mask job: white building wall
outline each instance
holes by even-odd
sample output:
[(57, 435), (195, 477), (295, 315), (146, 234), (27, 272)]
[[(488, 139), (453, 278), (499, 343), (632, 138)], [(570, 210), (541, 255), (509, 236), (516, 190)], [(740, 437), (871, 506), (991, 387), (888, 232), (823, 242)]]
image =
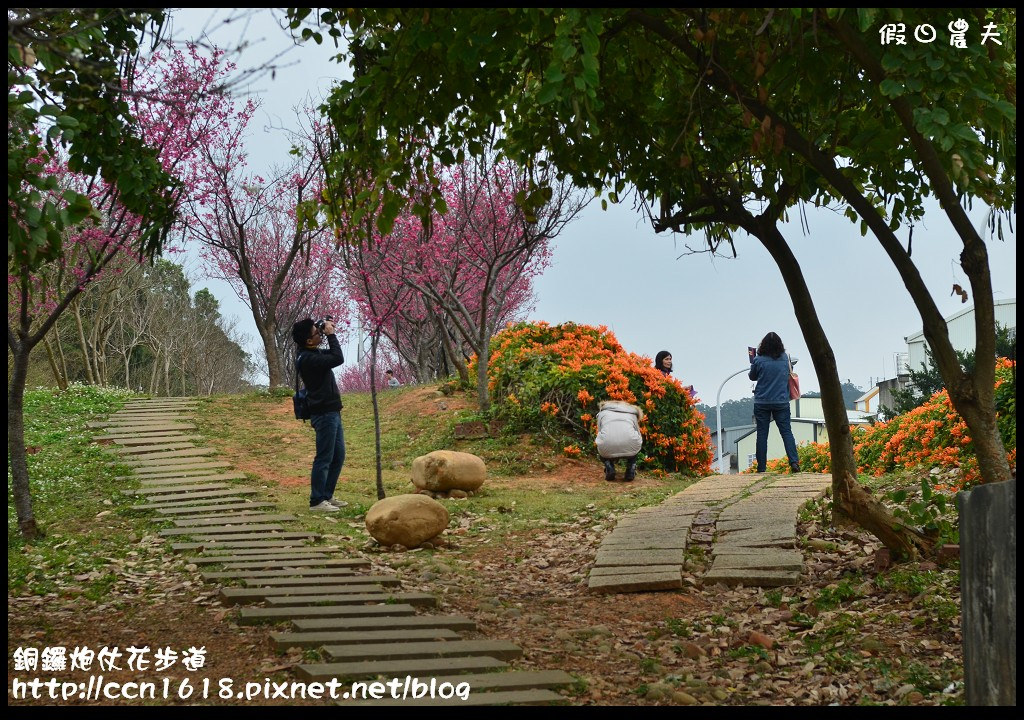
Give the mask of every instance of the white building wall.
[[(948, 331), (951, 343), (954, 349), (963, 352), (974, 350), (976, 342), (974, 311), (972, 307), (946, 318)], [(916, 372), (920, 371), (922, 363), (926, 363), (925, 344), (923, 332), (919, 332), (906, 338), (908, 345), (908, 366)], [(996, 322), (1000, 325), (1012, 328), (1016, 328), (1016, 303), (1015, 299), (997, 301), (993, 304)]]
[(795, 400), (790, 400), (791, 417), (794, 418), (800, 417), (805, 418), (824, 418), (824, 412), (821, 397), (802, 397)]

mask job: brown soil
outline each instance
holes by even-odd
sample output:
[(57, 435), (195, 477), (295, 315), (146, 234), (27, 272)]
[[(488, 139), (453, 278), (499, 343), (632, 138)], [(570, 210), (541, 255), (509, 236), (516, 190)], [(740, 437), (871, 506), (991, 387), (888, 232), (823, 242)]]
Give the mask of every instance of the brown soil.
[(439, 397), (436, 388), (431, 386), (403, 392), (389, 404), (389, 412), (419, 416), (436, 414), (446, 410), (450, 412), (474, 408), (475, 406), (471, 399), (465, 394), (459, 394)]
[[(84, 596), (72, 577), (59, 581), (59, 591), (45, 596), (8, 597), (8, 703), (14, 705), (76, 705), (209, 704), (213, 705), (266, 704), (323, 704), (307, 700), (285, 701), (281, 699), (226, 700), (218, 697), (221, 679), (231, 679), (234, 689), (244, 691), (245, 683), (279, 682), (291, 679), (286, 671), (299, 657), (278, 655), (270, 644), (268, 627), (239, 626), (231, 621), (231, 610), (217, 602), (217, 588), (204, 584), (192, 565), (185, 565), (183, 557), (168, 552), (164, 539), (153, 535), (142, 537), (132, 558), (112, 559), (106, 570), (120, 577), (99, 603)], [(55, 677), (61, 682), (87, 683), (101, 675), (106, 683), (155, 682), (157, 697), (154, 701), (133, 700), (87, 699), (76, 696), (49, 700), (42, 689), (42, 699), (12, 697), (13, 680), (49, 679)], [(18, 647), (41, 649), (63, 645), (69, 657), (75, 648), (88, 648), (97, 653), (103, 648), (116, 648), (123, 654), (114, 664), (121, 669), (101, 669), (95, 660), (89, 671), (14, 670), (13, 656)], [(154, 669), (155, 653), (167, 647), (177, 652), (179, 660), (162, 672)], [(180, 659), (191, 648), (205, 649), (205, 665), (189, 672)], [(129, 647), (148, 648), (149, 667), (132, 669), (127, 663)], [(189, 698), (180, 697), (178, 688), (185, 678), (195, 689)], [(202, 699), (203, 679), (208, 679), (208, 698)], [(169, 685), (168, 699), (162, 699), (165, 678)], [(121, 519), (123, 528), (132, 521)]]
[[(801, 525), (800, 535), (833, 543), (824, 551), (805, 550), (805, 581), (774, 596), (765, 589), (699, 585), (700, 567), (693, 568), (682, 591), (601, 596), (586, 590), (586, 576), (601, 538), (614, 527), (615, 518), (581, 517), (570, 523), (546, 523), (492, 540), (493, 515), (469, 512), (449, 532), (449, 546), (435, 552), (390, 553), (367, 549), (376, 565), (401, 575), (404, 590), (427, 590), (442, 598), (438, 612), (474, 617), (482, 637), (511, 640), (525, 650), (516, 667), (562, 669), (581, 679), (566, 695), (572, 705), (711, 704), (715, 705), (940, 704), (962, 701), (962, 675), (959, 618), (938, 619), (928, 598), (943, 593), (959, 606), (954, 571), (910, 564), (906, 569), (945, 578), (945, 586), (913, 597), (886, 587), (872, 565), (877, 543), (861, 532), (838, 533), (816, 524)], [(236, 687), (248, 681), (284, 680), (301, 654), (276, 655), (268, 639), (272, 628), (238, 627), (207, 585), (177, 557), (170, 558), (161, 539), (148, 535), (140, 544), (141, 558), (132, 575), (146, 580), (115, 585), (102, 604), (90, 602), (71, 591), (44, 597), (9, 598), (9, 659), (17, 646), (102, 646), (206, 647), (207, 666), (198, 673), (185, 673), (179, 664), (164, 673), (103, 673), (110, 679), (210, 678), (214, 690), (220, 678), (232, 678)], [(276, 475), (258, 456), (232, 451), (230, 459), (240, 469), (285, 487), (307, 483), (308, 427), (295, 424), (288, 400), (262, 407), (261, 438), (272, 437), (273, 452), (295, 458), (298, 472)], [(600, 486), (604, 481), (597, 462), (553, 457), (554, 469), (536, 476), (493, 479), (539, 489)], [(423, 414), (452, 409), (458, 398), (438, 398), (426, 388), (397, 397), (393, 409)], [(822, 611), (815, 601), (841, 587), (855, 587), (855, 594)], [(139, 701), (86, 702), (73, 698), (67, 704), (139, 705)], [(235, 699), (223, 700), (212, 695), (203, 704), (257, 704)], [(662, 481), (641, 474), (633, 486), (660, 485)], [(259, 700), (261, 704), (303, 704), (299, 701)], [(85, 673), (66, 673), (69, 680), (81, 680)], [(16, 674), (9, 660), (9, 689)], [(11, 700), (11, 704), (42, 704), (38, 701)], [(195, 702), (170, 699), (155, 704)]]

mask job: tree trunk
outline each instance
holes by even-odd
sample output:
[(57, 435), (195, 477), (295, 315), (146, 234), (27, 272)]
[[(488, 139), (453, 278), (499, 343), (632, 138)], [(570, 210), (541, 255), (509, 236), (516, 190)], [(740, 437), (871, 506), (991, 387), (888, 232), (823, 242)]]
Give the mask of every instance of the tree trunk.
[(63, 391), (67, 389), (67, 381), (66, 376), (62, 374), (57, 362), (50, 343), (48, 337), (44, 337), (43, 341), (49, 363), (59, 389)]
[[(940, 152), (933, 141), (919, 131), (914, 118), (914, 109), (907, 97), (896, 96), (888, 99), (920, 159), (920, 169), (929, 180), (929, 185), (964, 245), (959, 261), (970, 283), (974, 301), (975, 331), (975, 367), (970, 375), (963, 372), (948, 336), (947, 327), (911, 260), (876, 209), (861, 197), (859, 191), (834, 167), (827, 168), (841, 183), (849, 183), (845, 189), (833, 184), (845, 193), (853, 188), (862, 207), (857, 208), (897, 267), (922, 316), (923, 330), (954, 407), (965, 420), (974, 443), (982, 482), (1000, 482), (1010, 479), (1011, 473), (995, 418), (994, 390), (995, 372), (995, 313), (987, 246), (971, 221), (942, 162)], [(823, 18), (825, 26), (835, 33), (863, 66), (874, 84), (880, 87), (888, 77), (881, 62), (865, 45), (860, 37), (843, 23)], [(820, 157), (814, 157), (815, 162), (824, 165)]]
[(157, 350), (153, 357), (152, 366), (151, 377), (149, 385), (149, 393), (152, 397), (157, 395), (158, 380), (160, 365), (160, 358), (161, 352), (158, 347)]
[(843, 519), (851, 520), (872, 533), (897, 557), (915, 557), (920, 552), (930, 552), (932, 548), (920, 533), (908, 527), (856, 482), (857, 471), (850, 429), (834, 354), (821, 325), (799, 264), (773, 220), (763, 219), (751, 230), (769, 252), (779, 268), (794, 306), (794, 310), (813, 361), (822, 396), (822, 402), (828, 434), (833, 476), (833, 511)]
[(455, 367), (460, 379), (460, 383), (467, 386), (469, 385), (469, 377), (468, 368), (466, 364), (456, 352), (449, 334), (448, 329), (440, 317), (435, 316), (435, 322), (438, 328), (444, 354), (448, 361)]
[(477, 358), (477, 386), (478, 402), (481, 412), (489, 411), (490, 405), (488, 383), (489, 343), (488, 339), (483, 339), (481, 343)]
[(69, 380), (66, 357), (63, 348), (55, 323), (54, 327), (55, 343), (57, 352), (56, 354), (59, 361), (59, 367), (62, 380), (59, 382), (59, 386), (62, 391), (67, 389)]
[(13, 370), (10, 381), (8, 400), (8, 445), (13, 497), (16, 509), (19, 530), (26, 541), (31, 541), (43, 537), (44, 534), (35, 521), (29, 482), (24, 426), (24, 395), (31, 348), (23, 341), (19, 341), (13, 350)]
[(380, 334), (379, 330), (374, 330), (371, 335), (370, 383), (371, 397), (374, 419), (375, 451), (376, 488), (378, 500), (384, 499), (386, 495), (383, 484), (382, 471), (382, 458), (381, 439), (380, 420), (376, 379), (376, 357)]
[(72, 304), (80, 345), (83, 357), (83, 362), (86, 373), (86, 382), (91, 385), (95, 385), (95, 377), (93, 371), (88, 344), (86, 340), (84, 329), (81, 316), (79, 299), (77, 297)]
[[(976, 366), (971, 376), (963, 372), (949, 337), (947, 325), (918, 269), (884, 218), (858, 187), (842, 171), (831, 156), (827, 156), (800, 134), (799, 130), (781, 120), (785, 144), (808, 161), (856, 211), (874, 235), (896, 268), (922, 318), (923, 331), (954, 407), (963, 418), (975, 443), (983, 482), (1001, 482), (1009, 479), (1011, 474), (995, 421), (994, 388), (994, 308), (987, 250), (984, 243), (964, 215), (955, 198), (948, 198), (941, 205), (956, 229), (964, 246), (959, 261), (971, 284), (975, 302)], [(745, 104), (759, 119), (765, 117), (764, 110), (751, 100)]]
[(257, 317), (257, 312), (253, 311), (254, 319), (263, 344), (268, 370), (268, 380), (270, 389), (284, 385), (285, 381), (280, 355), (277, 350), (276, 337), (277, 328), (274, 319), (265, 320), (261, 317)]

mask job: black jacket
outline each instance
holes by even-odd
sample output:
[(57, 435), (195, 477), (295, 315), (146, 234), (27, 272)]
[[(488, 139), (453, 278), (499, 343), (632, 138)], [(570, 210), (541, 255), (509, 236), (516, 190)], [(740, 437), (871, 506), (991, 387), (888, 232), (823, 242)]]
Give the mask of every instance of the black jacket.
[(342, 408), (340, 394), (332, 369), (343, 364), (344, 358), (340, 345), (335, 335), (327, 335), (329, 347), (327, 350), (318, 349), (314, 350), (302, 349), (297, 357), (300, 377), (307, 390), (310, 414), (320, 414), (338, 411)]

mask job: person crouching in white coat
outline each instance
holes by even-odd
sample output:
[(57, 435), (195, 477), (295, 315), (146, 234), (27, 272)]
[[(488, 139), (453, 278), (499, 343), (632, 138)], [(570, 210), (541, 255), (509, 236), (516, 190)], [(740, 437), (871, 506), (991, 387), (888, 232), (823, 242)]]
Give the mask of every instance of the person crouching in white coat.
[(602, 401), (599, 405), (600, 410), (596, 418), (598, 427), (596, 442), (599, 455), (604, 463), (606, 481), (614, 481), (616, 477), (615, 460), (621, 458), (626, 459), (625, 481), (631, 481), (635, 479), (637, 456), (643, 444), (639, 424), (643, 417), (643, 411), (638, 407), (622, 401)]

